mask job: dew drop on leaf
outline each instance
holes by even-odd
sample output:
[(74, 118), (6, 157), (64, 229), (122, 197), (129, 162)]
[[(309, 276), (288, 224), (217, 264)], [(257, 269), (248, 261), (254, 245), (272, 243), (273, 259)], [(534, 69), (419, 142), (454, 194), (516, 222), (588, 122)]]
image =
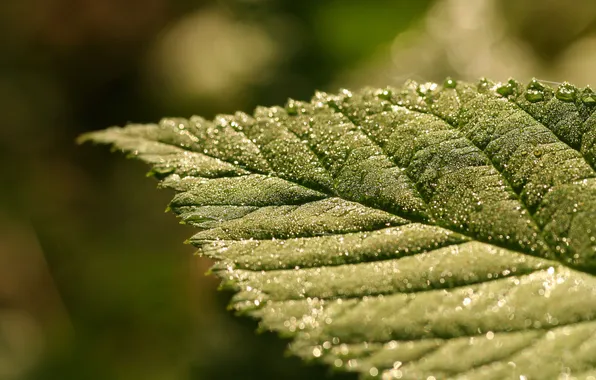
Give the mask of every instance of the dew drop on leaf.
[(545, 86), (541, 84), (538, 80), (534, 78), (530, 82), (527, 87), (525, 95), (525, 99), (532, 103), (544, 100), (545, 96), (544, 94)]
[(593, 90), (589, 87), (586, 87), (583, 92), (581, 98), (582, 102), (586, 105), (587, 105), (591, 106), (596, 105), (596, 95)]
[(457, 81), (449, 77), (444, 80), (443, 85), (444, 88), (456, 88), (457, 84)]
[(576, 88), (572, 85), (566, 82), (565, 82), (558, 87), (555, 94), (557, 98), (558, 99), (566, 102), (570, 102), (575, 101), (576, 95)]

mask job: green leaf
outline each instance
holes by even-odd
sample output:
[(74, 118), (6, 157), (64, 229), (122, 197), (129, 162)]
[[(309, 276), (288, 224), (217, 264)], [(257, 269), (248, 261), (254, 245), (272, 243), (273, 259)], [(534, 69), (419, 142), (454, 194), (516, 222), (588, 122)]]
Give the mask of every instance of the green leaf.
[(318, 93), (310, 103), (290, 100), (285, 107), (258, 108), (252, 116), (241, 113), (219, 116), (210, 122), (196, 116), (190, 119), (163, 119), (158, 125), (133, 125), (90, 133), (81, 139), (107, 143), (153, 165), (153, 174), (163, 180), (160, 185), (178, 191), (169, 207), (186, 222), (199, 230), (190, 240), (203, 254), (216, 260), (213, 272), (236, 291), (231, 307), (261, 320), (261, 327), (292, 338), (290, 351), (306, 359), (322, 361), (335, 368), (359, 372), (362, 378), (403, 379), (596, 379), (596, 97), (589, 88), (581, 90), (565, 83), (555, 90), (534, 80), (526, 87), (512, 80), (498, 85), (485, 79), (474, 85), (447, 80), (443, 85), (407, 83), (403, 88), (344, 90), (338, 95)]

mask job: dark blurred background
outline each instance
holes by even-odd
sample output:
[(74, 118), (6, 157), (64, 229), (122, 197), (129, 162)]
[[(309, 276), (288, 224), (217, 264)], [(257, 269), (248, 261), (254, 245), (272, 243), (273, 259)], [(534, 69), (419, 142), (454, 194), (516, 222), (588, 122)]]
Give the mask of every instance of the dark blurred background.
[(568, 80), (580, 86), (596, 83), (596, 3), (592, 0), (561, 1), (473, 0), (287, 0), (1, 0), (0, 11), (0, 379), (87, 379), (148, 380), (354, 378), (283, 356), (286, 342), (271, 334), (255, 335), (256, 321), (236, 317), (225, 309), (231, 294), (217, 291), (217, 280), (204, 275), (211, 262), (193, 255), (193, 249), (181, 243), (194, 232), (163, 212), (172, 194), (155, 190), (155, 180), (144, 178), (145, 165), (109, 153), (108, 149), (74, 144), (75, 137), (85, 131), (134, 122), (153, 122), (164, 116), (213, 115), (241, 110), (249, 112), (257, 105), (283, 104), (287, 98), (309, 99), (315, 89), (335, 91), (340, 87), (399, 85), (407, 78), (440, 82), (447, 75), (472, 81), (484, 75), (496, 80), (519, 79)]

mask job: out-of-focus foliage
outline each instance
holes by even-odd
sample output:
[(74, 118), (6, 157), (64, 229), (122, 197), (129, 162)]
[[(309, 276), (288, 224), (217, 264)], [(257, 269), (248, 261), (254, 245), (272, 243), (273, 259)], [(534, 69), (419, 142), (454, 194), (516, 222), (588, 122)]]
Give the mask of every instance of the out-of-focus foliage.
[(526, 2), (487, 0), (386, 1), (178, 0), (11, 0), (0, 2), (0, 103), (3, 124), (0, 130), (0, 165), (3, 176), (0, 188), (0, 379), (148, 379), (279, 378), (290, 373), (295, 378), (325, 378), (324, 368), (303, 366), (297, 359), (281, 357), (285, 343), (268, 334), (254, 336), (255, 322), (223, 311), (230, 294), (216, 292), (216, 281), (202, 274), (211, 264), (192, 255), (192, 248), (179, 246), (190, 232), (147, 203), (165, 205), (171, 194), (154, 191), (155, 182), (138, 177), (139, 164), (123, 162), (100, 149), (79, 149), (72, 141), (82, 132), (131, 121), (148, 122), (166, 115), (211, 115), (241, 109), (249, 112), (256, 104), (281, 104), (289, 97), (306, 100), (315, 89), (332, 90), (343, 87), (398, 85), (407, 77), (440, 81), (446, 74), (469, 80), (484, 75), (501, 81), (512, 75), (524, 81), (532, 75), (551, 81), (570, 80), (579, 86), (596, 83), (596, 72), (591, 68), (596, 56), (596, 11), (588, 0), (562, 6), (560, 1)]

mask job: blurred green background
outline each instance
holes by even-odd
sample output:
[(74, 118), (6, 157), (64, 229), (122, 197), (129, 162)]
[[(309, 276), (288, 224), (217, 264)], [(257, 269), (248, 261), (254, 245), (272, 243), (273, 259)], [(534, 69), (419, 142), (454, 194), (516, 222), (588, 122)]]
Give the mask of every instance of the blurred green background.
[(172, 194), (155, 190), (155, 180), (143, 178), (144, 165), (109, 153), (108, 149), (74, 144), (79, 133), (129, 122), (153, 122), (164, 116), (206, 116), (283, 103), (289, 97), (308, 100), (316, 89), (335, 91), (340, 87), (399, 85), (408, 77), (423, 81), (440, 81), (447, 75), (471, 81), (483, 76), (497, 80), (538, 78), (553, 81), (568, 80), (580, 86), (596, 83), (596, 3), (592, 0), (561, 1), (473, 0), (287, 0), (4, 0), (0, 2), (0, 286), (0, 379), (120, 379), (352, 379), (356, 376), (331, 373), (327, 368), (303, 364), (296, 358), (283, 356), (286, 342), (269, 333), (255, 335), (256, 321), (236, 317), (225, 308), (231, 294), (217, 291), (217, 280), (204, 275), (211, 262), (193, 255), (193, 249), (181, 243), (194, 232), (163, 212)]

